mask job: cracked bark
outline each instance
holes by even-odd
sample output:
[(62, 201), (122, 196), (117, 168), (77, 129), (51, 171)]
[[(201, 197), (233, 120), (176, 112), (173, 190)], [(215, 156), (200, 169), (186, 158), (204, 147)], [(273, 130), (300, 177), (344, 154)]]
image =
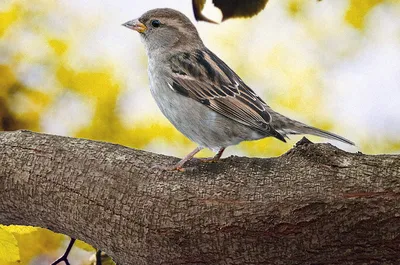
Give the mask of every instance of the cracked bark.
[(399, 264), (400, 252), (400, 155), (368, 155), (347, 153), (327, 144), (313, 144), (303, 141), (281, 157), (263, 159), (239, 157), (230, 157), (217, 164), (200, 164), (194, 160), (187, 172), (162, 172), (150, 167), (155, 164), (172, 164), (179, 159), (131, 149), (112, 144), (72, 138), (18, 131), (19, 132), (0, 132), (0, 223), (39, 226), (83, 240), (106, 252), (121, 264), (369, 264)]

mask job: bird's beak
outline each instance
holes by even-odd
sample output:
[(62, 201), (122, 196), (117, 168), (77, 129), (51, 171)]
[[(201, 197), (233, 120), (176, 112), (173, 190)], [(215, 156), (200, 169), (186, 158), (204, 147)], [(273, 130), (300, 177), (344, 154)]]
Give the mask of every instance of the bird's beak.
[(131, 20), (123, 24), (122, 25), (128, 28), (136, 31), (140, 33), (142, 33), (146, 31), (147, 29), (147, 27), (137, 19), (133, 19), (135, 20)]

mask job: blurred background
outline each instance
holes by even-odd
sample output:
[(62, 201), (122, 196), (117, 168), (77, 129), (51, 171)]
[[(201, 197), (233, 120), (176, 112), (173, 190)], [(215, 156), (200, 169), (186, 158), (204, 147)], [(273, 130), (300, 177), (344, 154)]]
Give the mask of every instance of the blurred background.
[[(124, 0), (0, 0), (0, 130), (12, 130), (23, 129), (117, 143), (133, 148), (182, 157), (196, 147), (162, 116), (149, 92), (147, 72), (147, 59), (138, 34), (120, 25), (126, 21), (138, 17), (147, 10), (158, 7), (168, 7), (178, 9), (194, 21), (191, 0), (146, 1)], [(367, 154), (400, 153), (400, 0), (278, 0), (271, 0), (258, 16), (247, 20), (233, 19), (218, 25), (201, 22), (195, 23), (206, 45), (237, 72), (271, 107), (283, 114), (314, 126), (337, 133), (355, 142), (358, 147), (350, 147), (334, 141), (329, 142), (348, 151), (360, 151)], [(41, 229), (31, 233), (19, 234), (15, 237), (19, 243), (20, 263), (10, 262), (1, 264), (47, 264), (63, 252), (69, 239)], [(227, 149), (225, 156), (236, 155), (266, 157), (282, 155), (302, 136), (293, 136), (287, 145), (272, 138), (244, 143)], [(73, 248), (71, 264), (86, 264), (93, 251), (84, 248)], [(221, 18), (221, 13), (208, 2), (203, 12), (215, 21)], [(309, 137), (314, 142), (328, 142), (316, 137)], [(199, 156), (212, 156), (211, 151), (203, 151)]]

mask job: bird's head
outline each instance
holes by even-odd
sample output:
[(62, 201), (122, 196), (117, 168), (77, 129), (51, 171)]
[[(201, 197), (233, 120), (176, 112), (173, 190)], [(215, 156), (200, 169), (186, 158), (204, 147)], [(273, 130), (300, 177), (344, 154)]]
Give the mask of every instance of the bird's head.
[(160, 9), (155, 9), (148, 11), (138, 18), (128, 21), (122, 25), (135, 31), (139, 32), (148, 52), (151, 53), (156, 50), (161, 51), (167, 51), (173, 49), (200, 48), (203, 44), (195, 27), (189, 19), (189, 18), (180, 12), (169, 8), (164, 8)]

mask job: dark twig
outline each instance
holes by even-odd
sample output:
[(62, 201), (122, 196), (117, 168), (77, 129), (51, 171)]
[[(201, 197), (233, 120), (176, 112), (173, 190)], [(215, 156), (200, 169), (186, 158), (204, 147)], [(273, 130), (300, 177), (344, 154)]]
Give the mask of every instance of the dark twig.
[(102, 265), (101, 256), (102, 251), (101, 250), (97, 250), (96, 255), (96, 265)]
[(68, 256), (76, 240), (75, 238), (71, 238), (71, 239), (67, 248), (63, 255), (58, 259), (51, 264), (51, 265), (55, 265), (61, 263), (63, 260), (65, 264), (66, 265), (70, 265), (69, 261), (68, 260)]

